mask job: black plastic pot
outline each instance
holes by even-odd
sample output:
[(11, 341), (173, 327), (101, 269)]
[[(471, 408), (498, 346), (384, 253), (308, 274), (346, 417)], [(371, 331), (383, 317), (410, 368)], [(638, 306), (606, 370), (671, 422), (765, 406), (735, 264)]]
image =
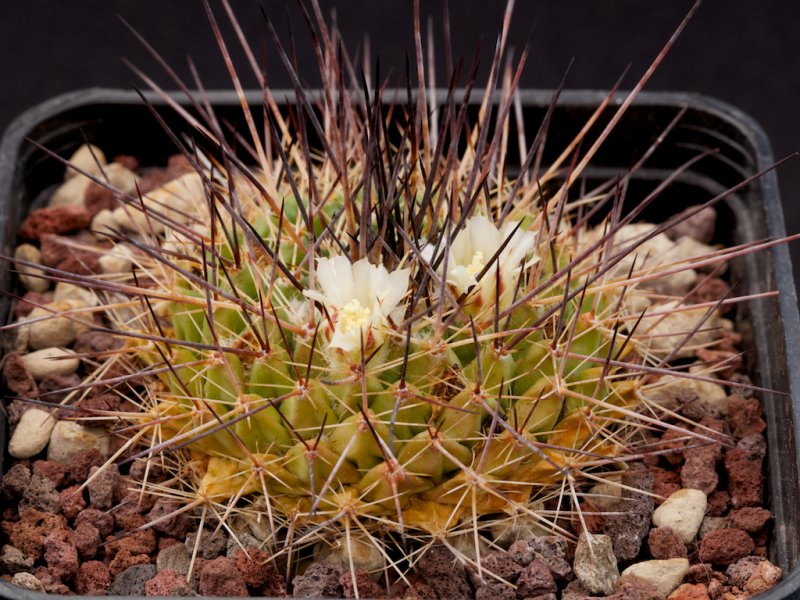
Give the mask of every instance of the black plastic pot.
[[(788, 249), (782, 245), (732, 263), (733, 279), (743, 278), (739, 293), (752, 294), (777, 289), (780, 296), (751, 301), (736, 310), (737, 327), (745, 336), (747, 370), (757, 385), (782, 392), (763, 395), (768, 427), (768, 501), (775, 518), (769, 557), (785, 571), (784, 581), (759, 598), (770, 599), (797, 597), (800, 586), (800, 480), (798, 475), (800, 426), (800, 321)], [(592, 181), (624, 173), (685, 105), (689, 107), (679, 124), (631, 183), (628, 198), (639, 198), (700, 148), (720, 148), (718, 154), (703, 159), (674, 183), (643, 217), (653, 222), (716, 195), (772, 163), (772, 152), (764, 132), (752, 119), (735, 108), (713, 99), (677, 93), (642, 93), (619, 124), (586, 175)], [(163, 164), (175, 150), (138, 96), (133, 92), (95, 89), (60, 96), (22, 114), (7, 130), (0, 145), (0, 211), (2, 254), (11, 255), (19, 222), (43, 191), (62, 179), (63, 166), (25, 140), (29, 138), (64, 156), (87, 140), (100, 145), (108, 155), (133, 154), (148, 164)], [(718, 243), (734, 244), (786, 235), (775, 172), (771, 172), (729, 197), (719, 208)], [(554, 155), (569, 142), (604, 96), (596, 91), (563, 92), (549, 129), (547, 145)], [(551, 91), (529, 91), (522, 94), (524, 119), (532, 140), (550, 100)], [(235, 94), (217, 91), (209, 96), (219, 115), (237, 125), (243, 121)], [(0, 582), (0, 597), (33, 600), (45, 596)], [(0, 286), (6, 290), (13, 286), (6, 262), (0, 262)], [(169, 123), (179, 126), (179, 119), (156, 98), (151, 98)], [(0, 319), (9, 316), (10, 299), (0, 298)], [(6, 420), (0, 413), (0, 444), (5, 448)], [(257, 104), (261, 96), (254, 94), (252, 99)], [(275, 94), (280, 99), (291, 94)]]

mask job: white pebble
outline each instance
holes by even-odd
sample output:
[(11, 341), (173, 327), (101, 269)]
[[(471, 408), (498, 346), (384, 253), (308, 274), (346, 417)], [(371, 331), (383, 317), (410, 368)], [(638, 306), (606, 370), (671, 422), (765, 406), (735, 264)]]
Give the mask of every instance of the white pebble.
[(34, 350), (58, 346), (68, 346), (73, 342), (83, 333), (88, 330), (88, 325), (82, 322), (92, 318), (87, 313), (74, 313), (75, 309), (83, 307), (73, 300), (48, 303), (41, 308), (36, 308), (28, 315), (28, 319), (29, 347)]
[[(101, 149), (96, 146), (88, 144), (84, 144), (73, 153), (68, 162), (72, 165), (81, 170), (94, 175), (98, 175), (101, 171), (101, 167), (106, 165), (107, 161), (105, 155)], [(68, 180), (79, 175), (78, 171), (68, 166), (65, 172), (65, 180)]]
[(132, 262), (132, 253), (129, 247), (124, 244), (117, 244), (105, 254), (99, 258), (99, 263), (103, 274), (111, 274), (130, 273)]
[(104, 456), (109, 453), (109, 441), (107, 433), (103, 429), (86, 427), (71, 421), (58, 421), (52, 431), (47, 456), (48, 460), (66, 462), (75, 455), (85, 450), (96, 449)]
[[(725, 414), (727, 410), (726, 400), (727, 396), (724, 388), (719, 384), (676, 376), (664, 376), (657, 379), (657, 384), (642, 391), (642, 395), (649, 401), (669, 409), (677, 408), (681, 401), (694, 398), (696, 402), (713, 416), (718, 417)], [(692, 374), (698, 374), (713, 377), (715, 375), (707, 373), (707, 366), (703, 371), (699, 371), (692, 367), (688, 370)]]
[(121, 228), (115, 217), (115, 213), (110, 210), (105, 209), (101, 210), (94, 216), (90, 225), (90, 229), (96, 238), (107, 239), (108, 236), (112, 236)]
[(25, 572), (18, 572), (12, 577), (11, 582), (14, 585), (29, 590), (37, 592), (46, 592), (45, 588), (42, 582), (32, 574)]
[[(200, 216), (205, 213), (206, 201), (203, 181), (199, 174), (192, 172), (183, 175), (148, 193), (142, 200), (147, 211), (160, 214), (181, 223), (188, 223), (193, 215)], [(146, 233), (151, 231), (156, 234), (164, 233), (165, 225), (158, 220), (148, 216), (145, 212), (131, 206), (120, 206), (113, 211), (113, 216), (121, 228), (136, 233)]]
[(652, 560), (635, 563), (624, 570), (621, 576), (633, 575), (646, 580), (653, 584), (661, 597), (665, 598), (680, 585), (689, 569), (689, 561), (685, 558), (675, 558), (666, 560)]
[(74, 373), (79, 367), (80, 361), (71, 350), (57, 347), (51, 347), (35, 351), (21, 356), (21, 360), (26, 368), (37, 381), (48, 375), (64, 376)]
[[(46, 279), (33, 275), (37, 273), (41, 275), (42, 271), (31, 266), (17, 265), (16, 267), (19, 272), (19, 278), (26, 290), (42, 293), (48, 290), (50, 286), (50, 282)], [(40, 264), (42, 259), (40, 250), (31, 244), (22, 244), (15, 249), (14, 256), (15, 260), (22, 260), (33, 263)]]
[(56, 284), (53, 297), (53, 302), (70, 301), (74, 301), (76, 307), (93, 307), (99, 305), (99, 301), (97, 295), (91, 289), (66, 282), (60, 282)]
[(68, 179), (57, 188), (48, 201), (48, 206), (52, 207), (63, 206), (83, 206), (86, 190), (92, 180), (82, 175), (77, 175), (74, 171), (68, 170), (76, 175)]
[(691, 358), (697, 348), (709, 345), (719, 337), (718, 324), (718, 311), (714, 310), (708, 315), (708, 308), (688, 308), (675, 301), (652, 305), (638, 325), (636, 331), (636, 337), (642, 347), (642, 352), (660, 359), (671, 355), (674, 358)]
[(22, 415), (12, 435), (8, 445), (9, 454), (16, 458), (22, 459), (34, 456), (43, 450), (47, 445), (56, 422), (54, 418), (48, 412), (34, 408), (30, 408)]
[(694, 489), (680, 489), (672, 494), (653, 512), (652, 520), (656, 527), (668, 527), (674, 530), (686, 544), (691, 542), (697, 534), (706, 512), (707, 504), (707, 497), (702, 491)]

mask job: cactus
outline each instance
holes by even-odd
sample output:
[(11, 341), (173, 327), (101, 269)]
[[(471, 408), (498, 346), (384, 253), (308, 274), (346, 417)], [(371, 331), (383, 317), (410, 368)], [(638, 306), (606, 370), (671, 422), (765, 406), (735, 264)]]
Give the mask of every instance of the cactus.
[[(174, 138), (194, 170), (145, 196), (120, 194), (115, 240), (130, 249), (133, 272), (101, 281), (58, 273), (58, 277), (95, 289), (117, 334), (127, 341), (117, 357), (138, 384), (140, 410), (114, 415), (137, 456), (159, 461), (175, 473), (170, 485), (151, 484), (211, 516), (268, 522), (267, 542), (278, 556), (346, 533), (349, 558), (402, 570), (408, 566), (393, 557), (411, 541), (445, 543), (465, 563), (480, 562), (461, 546), (478, 548), (481, 536), (499, 523), (526, 521), (560, 532), (558, 512), (579, 514), (586, 488), (641, 454), (648, 428), (671, 428), (703, 440), (703, 434), (659, 419), (670, 410), (647, 400), (648, 376), (676, 373), (666, 363), (715, 325), (717, 304), (701, 306), (695, 327), (673, 332), (667, 349), (651, 331), (667, 314), (643, 307), (666, 296), (651, 291), (664, 274), (687, 273), (707, 263), (721, 264), (737, 250), (719, 251), (706, 258), (653, 256), (647, 248), (677, 221), (632, 231), (635, 215), (620, 216), (623, 185), (607, 184), (588, 196), (576, 191), (580, 175), (627, 105), (618, 108), (610, 127), (590, 141), (587, 127), (553, 165), (538, 168), (541, 134), (534, 139), (513, 176), (506, 160), (516, 94), (516, 70), (501, 69), (501, 41), (476, 117), (469, 115), (474, 74), (467, 76), (463, 99), (452, 90), (461, 83), (456, 72), (446, 99), (438, 104), (424, 90), (404, 103), (385, 103), (386, 93), (343, 80), (349, 63), (339, 61), (334, 31), (320, 20), (310, 26), (318, 33), (323, 92), (316, 98), (298, 86), (293, 116), (287, 118), (265, 86), (267, 133), (261, 137), (243, 95), (243, 108), (251, 127), (250, 161), (241, 160), (200, 97), (195, 101), (202, 120), (185, 115), (199, 137), (191, 145)], [(275, 35), (276, 48), (290, 74), (299, 82), (287, 53)], [(607, 203), (611, 208), (599, 226), (588, 225)], [(687, 312), (680, 295), (670, 295), (673, 310)], [(542, 502), (555, 499), (559, 508), (545, 512)], [(684, 377), (714, 382), (714, 373)]]

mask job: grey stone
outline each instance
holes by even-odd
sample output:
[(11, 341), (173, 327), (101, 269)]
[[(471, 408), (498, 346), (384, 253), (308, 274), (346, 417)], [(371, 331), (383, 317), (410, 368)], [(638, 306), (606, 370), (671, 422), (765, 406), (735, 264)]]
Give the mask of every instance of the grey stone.
[(605, 535), (594, 535), (582, 533), (579, 538), (575, 553), (573, 569), (576, 576), (583, 586), (593, 594), (603, 594), (607, 595), (613, 593), (619, 576), (619, 572), (611, 538)]
[[(198, 549), (197, 556), (206, 559), (211, 560), (221, 555), (226, 551), (228, 543), (227, 537), (221, 530), (214, 533), (207, 530), (203, 529), (201, 535), (200, 543)], [(187, 534), (185, 544), (192, 552), (197, 539), (197, 531)]]
[(158, 571), (171, 570), (182, 576), (187, 577), (191, 563), (191, 551), (184, 543), (178, 543), (169, 546), (161, 550), (157, 555), (156, 564)]
[(156, 574), (156, 565), (147, 565), (136, 565), (129, 567), (116, 576), (112, 582), (109, 591), (109, 596), (128, 596), (132, 595), (145, 596), (145, 583)]
[(0, 564), (5, 572), (13, 575), (19, 572), (32, 570), (34, 563), (34, 559), (25, 554), (12, 545), (4, 545), (0, 551)]

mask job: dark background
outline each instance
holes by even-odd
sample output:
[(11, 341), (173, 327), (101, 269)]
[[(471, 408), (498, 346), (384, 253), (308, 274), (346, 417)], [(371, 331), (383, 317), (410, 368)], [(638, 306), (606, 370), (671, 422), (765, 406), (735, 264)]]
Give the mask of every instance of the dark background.
[[(0, 130), (20, 112), (38, 102), (65, 91), (94, 86), (130, 88), (138, 80), (120, 60), (126, 56), (161, 83), (168, 83), (156, 64), (115, 16), (119, 13), (132, 23), (182, 76), (189, 76), (184, 57), (193, 56), (207, 88), (226, 88), (231, 86), (200, 0), (41, 0), (4, 3), (0, 29), (0, 66), (3, 76), (0, 92)], [(736, 105), (756, 118), (770, 135), (776, 158), (800, 149), (800, 2), (793, 0), (706, 0), (646, 89), (655, 90), (682, 90), (714, 96)], [(691, 6), (687, 0), (518, 0), (509, 40), (519, 50), (535, 25), (531, 54), (521, 85), (525, 87), (551, 88), (558, 84), (572, 57), (575, 60), (566, 87), (608, 89), (630, 63), (631, 69), (622, 87), (632, 87)], [(338, 22), (351, 51), (363, 41), (363, 32), (369, 32), (373, 54), (379, 54), (383, 72), (402, 73), (407, 49), (413, 54), (411, 0), (320, 0), (325, 12), (335, 6)], [(481, 43), (486, 66), (500, 25), (504, 2), (493, 0), (449, 0), (455, 57), (471, 58), (477, 43)], [(283, 87), (289, 83), (270, 44), (257, 0), (230, 0), (259, 57), (266, 56), (272, 86)], [(300, 66), (307, 73), (314, 73), (314, 59), (304, 24), (294, 0), (262, 0), (279, 31), (287, 32), (287, 18), (295, 31)], [(800, 160), (793, 160), (778, 172), (789, 232), (800, 232)], [(441, 0), (421, 0), (421, 12), (440, 22)], [(800, 245), (794, 245), (793, 254), (797, 272), (800, 265)]]

